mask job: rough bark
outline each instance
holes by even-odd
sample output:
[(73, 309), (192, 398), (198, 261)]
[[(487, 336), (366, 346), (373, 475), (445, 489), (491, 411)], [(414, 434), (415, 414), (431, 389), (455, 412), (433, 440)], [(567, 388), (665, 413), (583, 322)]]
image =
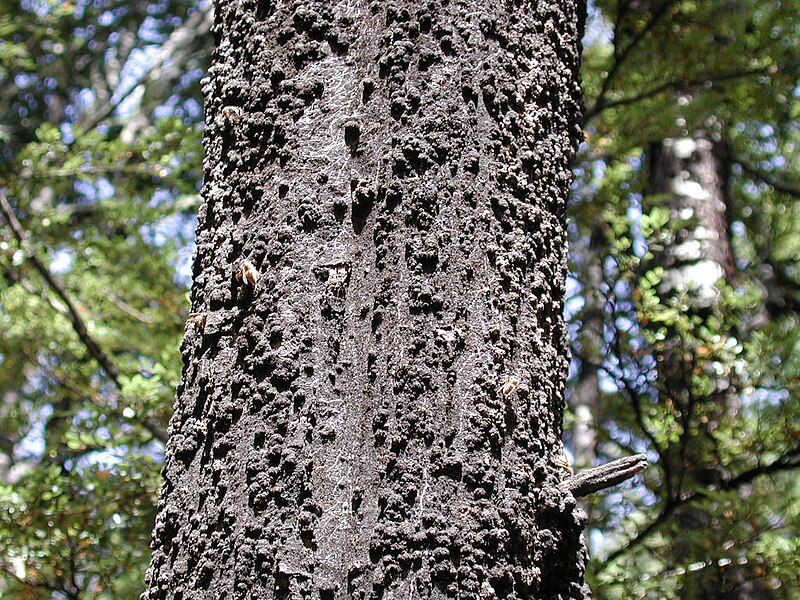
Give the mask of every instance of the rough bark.
[(568, 360), (562, 312), (566, 263), (564, 208), (571, 176), (568, 163), (578, 144), (580, 3), (574, 1), (510, 2), (243, 1), (218, 3), (214, 28), (218, 48), (204, 88), (207, 109), (206, 178), (198, 229), (191, 317), (183, 347), (185, 369), (172, 418), (146, 598), (584, 598), (582, 520), (559, 466), (563, 392)]

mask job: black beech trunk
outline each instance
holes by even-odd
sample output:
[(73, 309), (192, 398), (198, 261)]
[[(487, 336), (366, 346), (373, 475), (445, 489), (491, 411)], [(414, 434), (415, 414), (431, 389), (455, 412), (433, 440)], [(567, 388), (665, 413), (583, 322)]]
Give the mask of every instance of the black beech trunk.
[(304, 1), (244, 0), (218, 3), (214, 30), (218, 46), (204, 89), (207, 104), (206, 179), (198, 229), (192, 308), (183, 349), (185, 367), (171, 425), (146, 598), (582, 598), (588, 595), (583, 584), (582, 520), (571, 495), (559, 488), (563, 391), (568, 362), (562, 313), (566, 254), (564, 208), (570, 180), (569, 161), (579, 141), (579, 44), (582, 8), (578, 1)]

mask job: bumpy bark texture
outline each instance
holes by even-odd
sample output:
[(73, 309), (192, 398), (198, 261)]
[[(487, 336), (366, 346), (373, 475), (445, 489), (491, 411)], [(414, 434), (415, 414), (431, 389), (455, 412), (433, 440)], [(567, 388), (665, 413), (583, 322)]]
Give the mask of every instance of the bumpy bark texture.
[(579, 141), (579, 9), (577, 1), (305, 1), (242, 0), (217, 4), (215, 59), (207, 80), (206, 181), (198, 231), (191, 318), (184, 344), (184, 376), (171, 425), (146, 598), (584, 598), (581, 519), (573, 498), (561, 485), (561, 414), (568, 361), (562, 313), (566, 252), (564, 207), (571, 178), (568, 163)]

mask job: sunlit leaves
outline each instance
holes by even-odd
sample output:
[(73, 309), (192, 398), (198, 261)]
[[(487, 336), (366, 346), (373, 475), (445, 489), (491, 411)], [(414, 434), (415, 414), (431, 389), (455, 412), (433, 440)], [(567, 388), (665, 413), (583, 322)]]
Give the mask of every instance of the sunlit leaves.
[[(649, 451), (657, 466), (646, 471), (643, 484), (623, 498), (614, 494), (594, 505), (596, 557), (619, 549), (617, 561), (598, 560), (589, 574), (597, 598), (674, 598), (723, 597), (746, 584), (766, 586), (770, 598), (796, 598), (796, 562), (791, 554), (797, 543), (797, 483), (791, 483), (800, 447), (798, 428), (798, 321), (800, 278), (797, 268), (800, 185), (797, 87), (800, 76), (797, 45), (800, 4), (783, 2), (694, 2), (677, 0), (611, 1), (591, 6), (583, 75), (587, 100), (586, 145), (577, 169), (571, 263), (578, 282), (593, 282), (593, 268), (602, 267), (602, 280), (576, 289), (595, 303), (574, 313), (572, 329), (580, 349), (586, 334), (581, 325), (597, 310), (603, 311), (603, 352), (599, 354), (598, 447), (601, 454)], [(717, 142), (725, 176), (725, 209), (736, 272), (728, 283), (717, 282), (715, 302), (702, 312), (695, 309), (691, 289), (666, 295), (669, 273), (659, 258), (694, 226), (667, 211), (668, 196), (650, 194), (648, 152), (652, 143), (687, 135)], [(697, 515), (707, 515), (709, 522), (689, 523)]]
[[(153, 52), (200, 6), (192, 0), (153, 3), (104, 2), (0, 2), (0, 140), (0, 184), (29, 240), (23, 249), (0, 218), (0, 365), (0, 455), (12, 465), (0, 475), (9, 484), (0, 495), (0, 564), (10, 567), (10, 578), (0, 577), (0, 596), (41, 598), (78, 591), (86, 598), (136, 598), (141, 591), (162, 448), (153, 438), (154, 425), (165, 429), (180, 370), (179, 347), (187, 306), (188, 262), (202, 168), (202, 116), (197, 109), (199, 69), (178, 81), (158, 80), (159, 97), (152, 98), (149, 80), (139, 78)], [(73, 303), (89, 335), (113, 369), (101, 365), (80, 336), (62, 298), (29, 261), (37, 255)], [(211, 39), (190, 35), (185, 39), (195, 47), (193, 67), (201, 66), (211, 49)], [(143, 109), (136, 104), (139, 92), (156, 102)], [(153, 108), (168, 102), (171, 109), (155, 115)]]
[(124, 461), (96, 458), (98, 462), (66, 472), (54, 466), (36, 469), (27, 476), (25, 486), (0, 486), (0, 563), (6, 566), (4, 593), (17, 597), (50, 598), (53, 589), (69, 589), (75, 583), (82, 597), (102, 599), (134, 598), (140, 583), (133, 586), (129, 577), (143, 577), (142, 567), (154, 511), (153, 506), (159, 483), (155, 464), (147, 459)]

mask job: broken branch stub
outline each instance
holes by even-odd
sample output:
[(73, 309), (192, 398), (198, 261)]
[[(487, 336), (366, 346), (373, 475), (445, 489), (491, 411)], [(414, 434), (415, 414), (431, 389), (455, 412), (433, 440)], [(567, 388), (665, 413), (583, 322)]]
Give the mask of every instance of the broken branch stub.
[(601, 466), (584, 470), (565, 480), (561, 485), (568, 489), (575, 498), (582, 497), (616, 485), (632, 477), (647, 467), (648, 461), (645, 454), (639, 454), (618, 459)]

